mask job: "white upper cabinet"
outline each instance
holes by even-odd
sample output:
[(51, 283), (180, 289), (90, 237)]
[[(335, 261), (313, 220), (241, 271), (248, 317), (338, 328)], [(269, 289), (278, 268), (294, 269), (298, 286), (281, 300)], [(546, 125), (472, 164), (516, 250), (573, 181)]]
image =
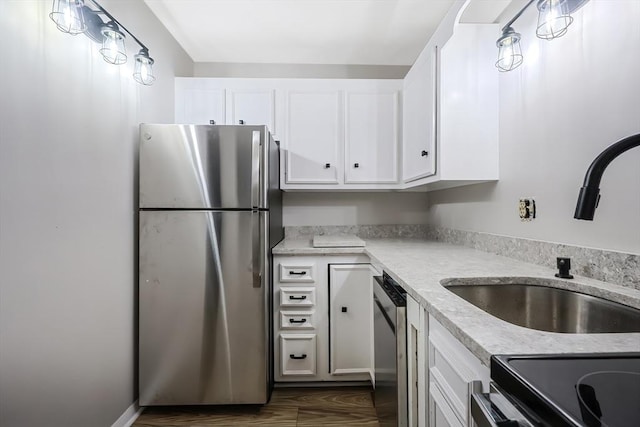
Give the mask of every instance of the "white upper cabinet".
[(499, 99), (498, 82), (499, 73), (494, 65), (496, 57), (495, 39), (499, 32), (498, 24), (459, 24), (458, 20), (467, 2), (457, 1), (447, 14), (407, 75), (404, 82), (403, 123), (403, 188), (416, 188), (426, 191), (484, 182), (498, 179), (498, 103)]
[(176, 100), (175, 113), (176, 123), (191, 124), (211, 124), (211, 120), (220, 125), (225, 124), (240, 124), (241, 119), (246, 125), (267, 125), (272, 134), (277, 134), (276, 123), (276, 100), (275, 89), (264, 79), (226, 79), (204, 78), (175, 78), (175, 96)]
[(440, 124), (439, 139), (440, 179), (444, 181), (486, 181), (498, 179), (499, 101), (498, 71), (494, 65), (497, 54), (495, 39), (499, 31), (498, 24), (458, 24), (453, 35), (443, 47), (441, 53), (440, 100)]
[(403, 127), (403, 182), (407, 183), (420, 178), (431, 176), (435, 173), (436, 113), (436, 90), (437, 46), (429, 44), (404, 80)]
[(281, 189), (286, 190), (365, 190), (398, 189), (399, 161), (399, 130), (401, 117), (399, 108), (402, 80), (345, 79), (176, 78), (176, 101), (175, 114), (177, 123), (209, 124), (213, 120), (220, 124), (267, 125), (281, 147)]
[(175, 108), (175, 119), (176, 123), (185, 124), (211, 124), (213, 120), (217, 124), (225, 124), (226, 120), (226, 92), (224, 88), (207, 88), (200, 84), (192, 85), (187, 83), (183, 85), (184, 79), (176, 79)]
[(347, 91), (345, 101), (345, 183), (397, 183), (398, 119), (398, 91), (384, 92), (364, 92)]
[(338, 184), (338, 178), (342, 172), (342, 163), (339, 150), (342, 145), (342, 93), (337, 90), (322, 91), (310, 90), (292, 90), (287, 92), (286, 101), (286, 126), (285, 135), (286, 147), (285, 156), (285, 184), (297, 183), (302, 184)]
[(277, 135), (278, 131), (276, 128), (275, 117), (275, 90), (271, 89), (253, 89), (233, 89), (228, 91), (227, 117), (230, 117), (229, 124), (267, 125), (272, 134)]

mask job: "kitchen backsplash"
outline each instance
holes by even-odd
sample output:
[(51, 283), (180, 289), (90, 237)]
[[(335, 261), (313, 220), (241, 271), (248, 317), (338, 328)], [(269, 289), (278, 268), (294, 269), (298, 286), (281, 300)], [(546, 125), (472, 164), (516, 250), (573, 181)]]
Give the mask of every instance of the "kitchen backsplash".
[(376, 238), (427, 238), (428, 227), (424, 224), (412, 225), (397, 224), (399, 225), (360, 225), (338, 226), (289, 226), (285, 227), (285, 237), (290, 239), (307, 238), (311, 238), (315, 235), (324, 235), (353, 234), (361, 238), (367, 239)]
[(640, 255), (581, 247), (563, 244), (490, 234), (429, 226), (427, 232), (427, 237), (431, 240), (440, 241), (465, 246), (535, 264), (556, 268), (556, 257), (571, 257), (571, 273), (578, 275), (588, 277), (640, 290)]
[(571, 257), (571, 273), (578, 275), (588, 277), (640, 290), (640, 255), (581, 247), (556, 243), (484, 233), (436, 227), (423, 225), (363, 225), (341, 226), (297, 226), (285, 227), (285, 236), (290, 239), (303, 238), (311, 238), (315, 235), (353, 234), (365, 239), (378, 238), (422, 238), (465, 246), (491, 253), (556, 269), (556, 257)]

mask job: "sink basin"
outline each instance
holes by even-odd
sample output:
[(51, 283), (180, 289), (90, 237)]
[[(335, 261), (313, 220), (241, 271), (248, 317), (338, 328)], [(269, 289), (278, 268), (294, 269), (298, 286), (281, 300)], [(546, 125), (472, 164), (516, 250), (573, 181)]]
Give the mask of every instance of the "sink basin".
[(573, 291), (538, 285), (524, 284), (475, 284), (461, 285), (452, 284), (444, 286), (450, 291), (488, 313), (510, 323), (532, 329), (563, 333), (621, 333), (640, 332), (640, 310), (611, 301)]

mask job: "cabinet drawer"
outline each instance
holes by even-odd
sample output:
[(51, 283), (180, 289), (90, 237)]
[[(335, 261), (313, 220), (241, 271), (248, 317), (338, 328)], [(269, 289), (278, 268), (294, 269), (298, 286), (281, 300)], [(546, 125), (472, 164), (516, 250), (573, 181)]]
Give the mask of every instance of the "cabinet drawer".
[(289, 287), (285, 288), (280, 288), (280, 307), (310, 307), (315, 305), (315, 288), (311, 287)]
[(316, 334), (280, 334), (280, 341), (281, 376), (294, 375), (316, 375), (316, 362), (315, 358), (316, 350)]
[(288, 264), (281, 263), (279, 266), (279, 283), (311, 283), (315, 282), (315, 264), (311, 263), (302, 265)]
[(314, 311), (280, 311), (280, 329), (286, 330), (287, 329), (314, 329)]

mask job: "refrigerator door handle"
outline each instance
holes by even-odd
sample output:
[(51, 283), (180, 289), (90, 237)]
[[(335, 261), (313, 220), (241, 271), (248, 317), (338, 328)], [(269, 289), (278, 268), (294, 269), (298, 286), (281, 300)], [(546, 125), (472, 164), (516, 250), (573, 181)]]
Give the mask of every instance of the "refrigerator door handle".
[(260, 177), (261, 173), (260, 168), (260, 143), (261, 135), (260, 131), (252, 131), (252, 137), (251, 160), (252, 165), (251, 188), (251, 200), (253, 208), (260, 208)]
[(261, 248), (262, 250), (261, 221), (262, 212), (255, 210), (252, 213), (252, 261), (253, 283), (253, 288), (260, 288), (262, 284), (263, 258)]

